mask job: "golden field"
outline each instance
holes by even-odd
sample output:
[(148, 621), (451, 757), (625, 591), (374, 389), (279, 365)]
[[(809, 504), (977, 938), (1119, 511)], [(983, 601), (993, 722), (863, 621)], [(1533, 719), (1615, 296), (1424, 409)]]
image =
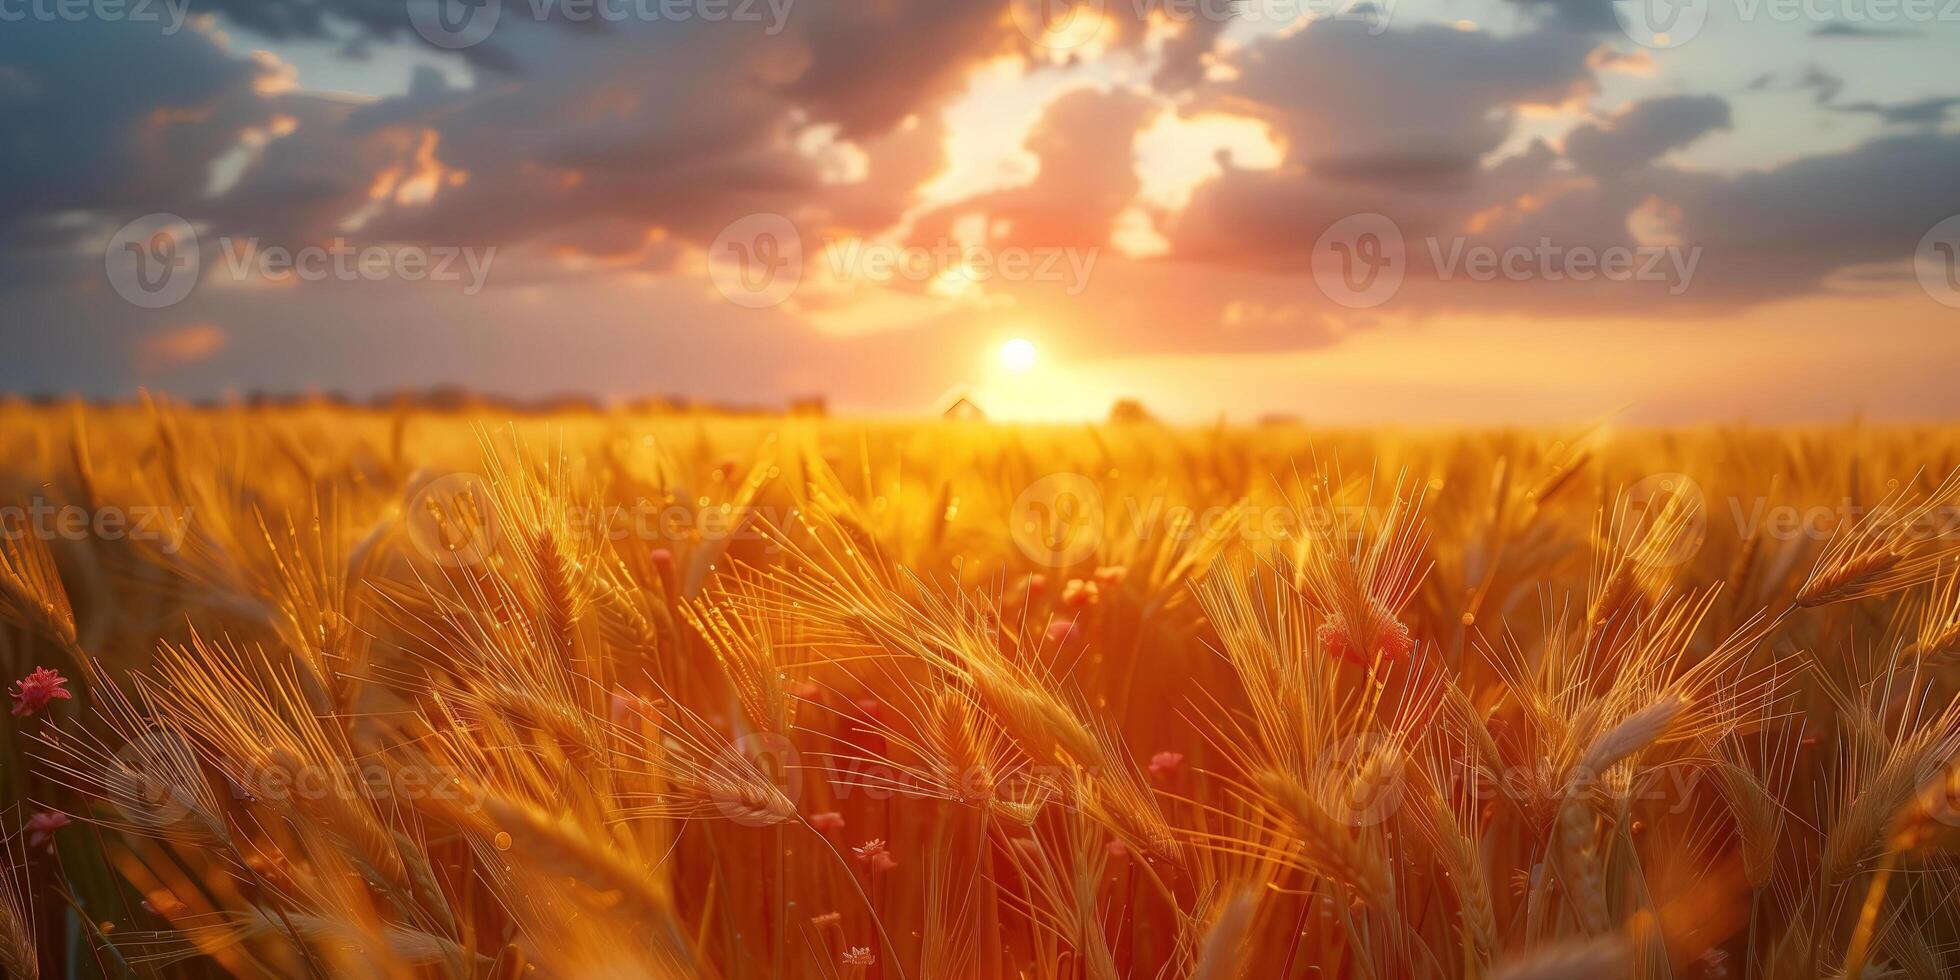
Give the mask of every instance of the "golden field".
[(338, 409), (18, 406), (0, 407), (0, 661), (14, 706), (0, 730), (6, 869), (0, 894), (0, 961), (12, 975), (870, 978), (1947, 977), (1960, 960), (1950, 763), (1960, 749), (1960, 429), (1849, 426), (1809, 430), (1333, 431), (1295, 427), (1034, 426), (621, 414), (502, 417)]

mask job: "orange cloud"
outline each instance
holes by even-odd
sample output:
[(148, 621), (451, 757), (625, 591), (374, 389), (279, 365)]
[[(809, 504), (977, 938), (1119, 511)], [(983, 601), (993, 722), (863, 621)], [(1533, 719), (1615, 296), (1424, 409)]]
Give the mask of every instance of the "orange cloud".
[(178, 367), (206, 360), (224, 348), (227, 342), (225, 332), (214, 323), (198, 323), (179, 327), (169, 328), (145, 338), (137, 344), (138, 368), (145, 373)]

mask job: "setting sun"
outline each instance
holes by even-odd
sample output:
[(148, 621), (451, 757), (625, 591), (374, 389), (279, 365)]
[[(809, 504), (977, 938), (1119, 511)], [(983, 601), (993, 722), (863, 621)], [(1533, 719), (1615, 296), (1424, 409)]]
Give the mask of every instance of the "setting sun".
[(1014, 338), (1005, 342), (1000, 349), (999, 356), (1001, 364), (1010, 374), (1023, 374), (1034, 366), (1038, 357), (1038, 353), (1033, 343), (1025, 338)]

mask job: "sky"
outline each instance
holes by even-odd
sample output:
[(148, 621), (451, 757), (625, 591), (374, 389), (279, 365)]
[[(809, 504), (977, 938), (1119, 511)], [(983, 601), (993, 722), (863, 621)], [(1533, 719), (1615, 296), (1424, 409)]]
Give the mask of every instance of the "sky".
[(997, 418), (1094, 419), (1126, 397), (1169, 419), (1508, 424), (1616, 418), (1657, 422), (1953, 418), (1960, 403), (1960, 0), (413, 0), (0, 0), (0, 391), (126, 398), (141, 388), (197, 399), (261, 392), (373, 394), (453, 385), (506, 396), (675, 397), (762, 407), (818, 395), (840, 414), (919, 415), (961, 392)]

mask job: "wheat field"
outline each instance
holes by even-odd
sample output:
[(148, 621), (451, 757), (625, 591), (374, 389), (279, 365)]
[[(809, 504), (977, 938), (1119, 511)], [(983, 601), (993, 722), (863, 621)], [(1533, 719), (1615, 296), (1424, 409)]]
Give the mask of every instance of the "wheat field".
[(0, 656), (12, 710), (0, 728), (5, 854), (0, 882), (0, 961), (10, 976), (965, 978), (1497, 978), (1944, 977), (1960, 963), (1953, 862), (1960, 744), (1960, 432), (1949, 428), (1429, 431), (1061, 426), (605, 413), (510, 417), (315, 406), (205, 408), (0, 406)]

